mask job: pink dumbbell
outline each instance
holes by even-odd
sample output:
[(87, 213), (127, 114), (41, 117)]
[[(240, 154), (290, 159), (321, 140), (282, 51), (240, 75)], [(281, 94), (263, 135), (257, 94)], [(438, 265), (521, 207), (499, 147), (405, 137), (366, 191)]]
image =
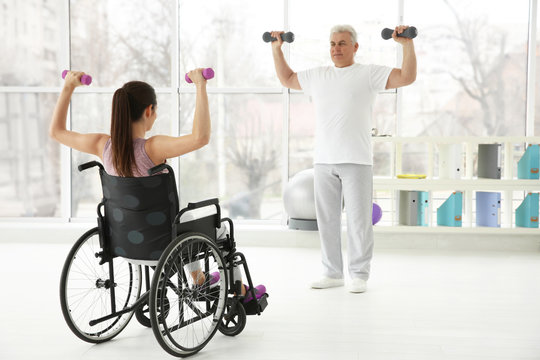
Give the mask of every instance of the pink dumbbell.
[[(211, 68), (204, 68), (202, 72), (202, 76), (206, 79), (212, 79), (214, 76), (214, 70)], [(186, 82), (191, 83), (192, 83), (191, 79), (189, 77), (187, 72), (185, 75), (185, 78)]]
[[(90, 85), (92, 81), (92, 77), (90, 75), (86, 75), (86, 74), (81, 76), (80, 81), (83, 85)], [(67, 74), (69, 70), (64, 70), (62, 73), (62, 78), (65, 79), (65, 77)]]

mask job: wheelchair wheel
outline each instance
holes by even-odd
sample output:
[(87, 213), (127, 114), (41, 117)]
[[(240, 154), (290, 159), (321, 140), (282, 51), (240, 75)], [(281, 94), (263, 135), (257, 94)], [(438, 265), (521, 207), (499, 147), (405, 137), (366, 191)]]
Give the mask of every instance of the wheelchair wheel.
[(247, 317), (245, 309), (240, 301), (233, 298), (228, 299), (224, 315), (219, 325), (219, 331), (223, 334), (227, 336), (235, 336), (241, 333), (246, 325)]
[[(154, 272), (150, 293), (149, 313), (153, 331), (159, 343), (165, 351), (174, 356), (183, 357), (191, 355), (201, 350), (210, 340), (217, 330), (223, 314), (227, 298), (227, 285), (226, 268), (220, 251), (213, 241), (205, 235), (197, 233), (187, 233), (179, 236), (169, 245), (162, 255)], [(205, 277), (204, 282), (197, 284), (191, 275), (188, 264), (192, 264), (197, 261)], [(219, 274), (219, 280), (216, 275), (211, 282), (212, 274)]]
[(77, 337), (91, 343), (100, 343), (110, 340), (120, 333), (127, 325), (133, 315), (133, 311), (90, 325), (90, 321), (99, 319), (132, 305), (140, 295), (142, 275), (140, 266), (133, 265), (121, 258), (112, 259), (112, 265), (108, 262), (100, 266), (101, 257), (98, 255), (102, 250), (100, 246), (98, 228), (94, 228), (82, 235), (71, 249), (66, 260), (62, 271), (60, 285), (60, 298), (63, 315), (69, 327)]

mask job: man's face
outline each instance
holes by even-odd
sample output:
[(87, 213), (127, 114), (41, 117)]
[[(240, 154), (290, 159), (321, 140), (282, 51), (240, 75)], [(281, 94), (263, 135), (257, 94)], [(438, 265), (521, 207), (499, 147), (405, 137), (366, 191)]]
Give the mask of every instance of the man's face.
[(330, 52), (331, 58), (334, 63), (337, 67), (344, 67), (352, 65), (354, 62), (354, 56), (358, 48), (358, 43), (353, 44), (351, 40), (351, 35), (347, 32), (341, 32), (339, 33), (332, 33), (330, 41)]

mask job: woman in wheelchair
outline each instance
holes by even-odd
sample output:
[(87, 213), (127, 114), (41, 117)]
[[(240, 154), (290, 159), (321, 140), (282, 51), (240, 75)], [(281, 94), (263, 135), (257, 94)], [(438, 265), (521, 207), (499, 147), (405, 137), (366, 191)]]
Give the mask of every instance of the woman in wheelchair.
[[(64, 265), (60, 287), (62, 311), (70, 329), (81, 339), (95, 344), (110, 340), (124, 329), (134, 313), (141, 324), (151, 327), (160, 345), (172, 355), (183, 357), (199, 352), (210, 340), (218, 329), (225, 335), (234, 336), (243, 330), (247, 315), (260, 314), (267, 305), (265, 285), (253, 286), (245, 258), (236, 248), (232, 220), (221, 218), (218, 200), (214, 199), (192, 204), (178, 212), (178, 198), (173, 171), (165, 161), (201, 148), (209, 143), (211, 128), (206, 82), (200, 68), (187, 74), (196, 87), (196, 102), (192, 133), (177, 137), (158, 135), (146, 139), (144, 134), (152, 128), (157, 116), (156, 92), (149, 84), (139, 81), (130, 81), (114, 92), (112, 103), (111, 134), (82, 134), (66, 129), (67, 113), (71, 97), (84, 73), (71, 71), (65, 76), (65, 83), (54, 110), (49, 132), (53, 139), (71, 148), (98, 156), (104, 165), (94, 161), (78, 166), (81, 171), (94, 166), (99, 166), (104, 199), (98, 206), (98, 227), (88, 231), (74, 245)], [(147, 291), (141, 294), (144, 276)], [(242, 281), (242, 267), (248, 284)]]

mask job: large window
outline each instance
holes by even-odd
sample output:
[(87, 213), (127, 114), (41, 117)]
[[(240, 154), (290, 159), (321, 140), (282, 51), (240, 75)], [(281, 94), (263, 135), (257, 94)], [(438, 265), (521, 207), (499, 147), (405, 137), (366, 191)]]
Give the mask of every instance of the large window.
[[(296, 41), (284, 45), (286, 57), (294, 71), (330, 64), (328, 31), (335, 24), (350, 24), (356, 28), (360, 47), (355, 62), (400, 67), (400, 46), (391, 40), (385, 42), (380, 35), (382, 28), (395, 26), (399, 21), (420, 29), (415, 45), (418, 62), (418, 75), (415, 84), (399, 90), (383, 91), (376, 99), (373, 115), (373, 126), (379, 134), (406, 136), (494, 136), (523, 135), (532, 128), (531, 136), (540, 134), (540, 100), (536, 102), (535, 118), (527, 120), (527, 83), (536, 83), (536, 98), (540, 99), (540, 80), (528, 79), (529, 1), (402, 0), (317, 2), (308, 0), (285, 0), (266, 4), (248, 0), (154, 0), (117, 0), (111, 1), (65, 0), (30, 1), (0, 0), (0, 31), (3, 35), (3, 54), (0, 65), (0, 217), (93, 218), (101, 192), (96, 172), (78, 173), (76, 166), (95, 157), (68, 150), (49, 139), (47, 131), (54, 106), (62, 84), (60, 73), (65, 68), (79, 69), (93, 75), (92, 86), (78, 88), (72, 100), (68, 123), (72, 129), (83, 132), (109, 132), (111, 99), (115, 90), (129, 80), (143, 80), (154, 86), (158, 94), (158, 119), (151, 134), (177, 135), (189, 132), (192, 126), (195, 98), (194, 87), (183, 80), (185, 71), (198, 67), (213, 67), (217, 76), (208, 82), (212, 124), (211, 144), (201, 150), (171, 161), (177, 172), (181, 205), (211, 197), (219, 197), (225, 214), (235, 219), (278, 220), (284, 215), (281, 197), (284, 183), (296, 173), (312, 166), (314, 111), (311, 99), (301, 91), (284, 91), (276, 77), (270, 45), (262, 41), (262, 32), (287, 28), (295, 33)], [(374, 145), (374, 175), (390, 177), (392, 144), (380, 142)], [(421, 146), (403, 147), (403, 164), (416, 164), (403, 170), (409, 172), (425, 172), (425, 149)]]
[(468, 1), (464, 0), (432, 1), (411, 0), (405, 2), (405, 22), (417, 26), (420, 34), (415, 44), (418, 60), (418, 77), (414, 84), (403, 89), (401, 135), (410, 136), (426, 135), (431, 136), (525, 136), (528, 22), (528, 1)]
[(57, 84), (62, 52), (61, 40), (63, 17), (66, 13), (67, 3), (62, 1), (32, 2), (11, 0), (0, 1), (0, 34), (2, 34), (2, 55), (0, 59), (0, 147), (0, 217), (56, 217), (61, 215), (57, 205), (60, 201), (60, 146), (48, 138), (49, 120), (58, 94), (53, 90), (43, 88)]

